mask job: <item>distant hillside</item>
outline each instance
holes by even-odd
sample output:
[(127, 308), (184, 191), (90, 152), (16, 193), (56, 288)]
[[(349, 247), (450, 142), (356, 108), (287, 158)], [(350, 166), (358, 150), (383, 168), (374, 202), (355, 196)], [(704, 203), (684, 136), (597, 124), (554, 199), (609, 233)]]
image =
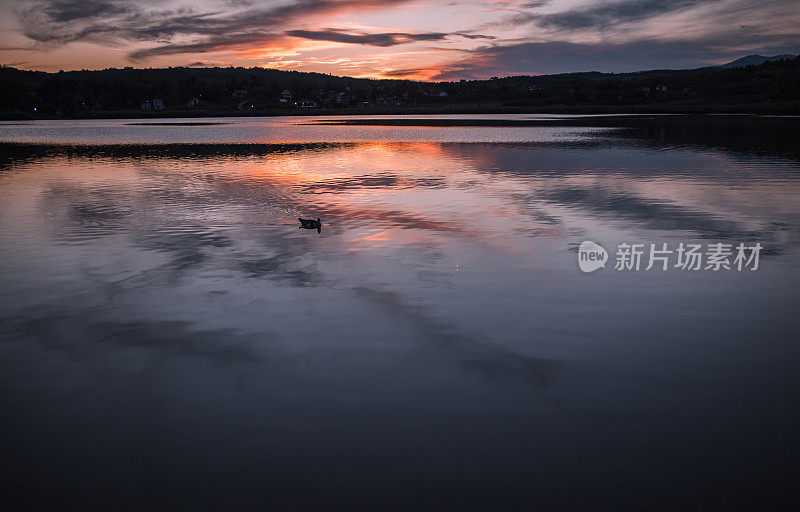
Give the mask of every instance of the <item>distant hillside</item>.
[(787, 60), (794, 59), (797, 55), (786, 54), (781, 55), (771, 56), (770, 57), (759, 55), (750, 55), (740, 58), (728, 63), (718, 66), (722, 68), (730, 68), (750, 66), (756, 66), (767, 62), (778, 61), (782, 59)]
[(258, 68), (183, 68), (86, 70), (52, 73), (0, 67), (0, 118), (11, 119), (61, 118), (262, 115), (404, 113), (552, 112), (557, 113), (672, 112), (676, 113), (733, 112), (800, 114), (800, 57), (744, 67), (713, 67), (690, 70), (657, 70), (622, 74), (591, 72), (432, 83), (406, 80), (377, 80), (342, 77), (323, 74)]

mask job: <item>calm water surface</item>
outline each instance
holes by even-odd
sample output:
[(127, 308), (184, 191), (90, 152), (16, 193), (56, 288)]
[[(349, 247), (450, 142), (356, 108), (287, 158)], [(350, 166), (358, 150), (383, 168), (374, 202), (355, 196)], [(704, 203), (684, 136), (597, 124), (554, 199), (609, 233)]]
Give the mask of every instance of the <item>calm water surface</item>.
[[(515, 509), (705, 510), (797, 506), (800, 481), (800, 193), (799, 120), (783, 118), (567, 118), (551, 116), (493, 116), (497, 119), (554, 120), (553, 126), (317, 126), (314, 118), (216, 119), (208, 126), (141, 126), (132, 121), (52, 121), (0, 124), (0, 317), (0, 440), (4, 499), (37, 509), (77, 505), (92, 510), (169, 508), (347, 510)], [(762, 243), (758, 271), (615, 271), (613, 250), (620, 243)], [(590, 239), (613, 251), (608, 267), (587, 275), (577, 269), (577, 246)], [(297, 217), (322, 217), (322, 232), (298, 229)]]

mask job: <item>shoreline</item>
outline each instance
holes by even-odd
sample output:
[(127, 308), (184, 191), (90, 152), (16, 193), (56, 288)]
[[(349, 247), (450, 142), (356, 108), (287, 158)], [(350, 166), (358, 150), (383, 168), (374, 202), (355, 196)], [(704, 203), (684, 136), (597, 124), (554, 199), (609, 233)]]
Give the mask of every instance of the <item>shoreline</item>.
[(800, 115), (800, 101), (790, 102), (716, 105), (698, 104), (687, 105), (653, 104), (631, 105), (587, 105), (530, 107), (526, 106), (480, 105), (459, 105), (428, 107), (310, 108), (297, 108), (230, 110), (211, 109), (203, 110), (168, 110), (143, 112), (139, 110), (104, 111), (88, 111), (77, 114), (48, 115), (19, 111), (0, 111), (0, 121), (37, 120), (139, 119), (146, 120), (170, 118), (201, 118), (307, 116), (400, 115), (430, 115), (469, 114), (481, 115), (498, 114), (596, 115), (601, 114), (626, 115), (667, 114), (688, 115), (700, 115), (704, 114), (729, 115), (743, 114), (750, 115)]

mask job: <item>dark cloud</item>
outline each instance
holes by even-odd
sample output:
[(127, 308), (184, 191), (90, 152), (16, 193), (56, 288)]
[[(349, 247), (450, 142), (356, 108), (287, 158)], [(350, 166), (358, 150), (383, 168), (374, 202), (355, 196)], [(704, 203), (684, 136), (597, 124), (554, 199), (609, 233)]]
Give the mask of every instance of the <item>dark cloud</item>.
[[(701, 67), (723, 59), (731, 60), (741, 55), (739, 48), (728, 46), (729, 42), (719, 39), (689, 41), (640, 40), (623, 43), (588, 43), (584, 44), (559, 41), (486, 46), (467, 52), (467, 57), (443, 67), (443, 71), (433, 78), (437, 80), (450, 80), (462, 78), (485, 78), (491, 76), (545, 74), (584, 71), (623, 72), (638, 71), (644, 69), (676, 69)], [(800, 46), (800, 37), (763, 36), (742, 36), (737, 44), (749, 43), (762, 49), (765, 54), (792, 53)]]
[(625, 0), (620, 2), (604, 3), (590, 7), (577, 9), (534, 17), (537, 24), (542, 27), (564, 29), (597, 28), (604, 28), (625, 22), (637, 21), (707, 3), (714, 2), (719, 0)]
[(384, 72), (384, 75), (391, 77), (403, 77), (410, 76), (419, 75), (426, 72), (431, 70), (424, 68), (407, 68), (405, 69), (398, 69)]
[[(503, 24), (517, 25), (533, 23), (543, 28), (549, 28), (562, 30), (597, 29), (606, 29), (622, 23), (639, 21), (697, 6), (706, 3), (716, 2), (720, 0), (622, 0), (624, 1), (598, 3), (590, 6), (583, 6), (568, 10), (549, 14), (543, 14), (528, 12), (520, 12), (506, 19)], [(539, 8), (546, 2), (533, 2), (520, 7), (527, 8)]]
[(55, 22), (62, 23), (82, 19), (102, 18), (124, 14), (129, 12), (129, 7), (111, 2), (99, 0), (58, 0), (36, 7), (44, 13)]
[(135, 51), (130, 53), (129, 57), (134, 60), (140, 60), (161, 55), (170, 55), (192, 53), (201, 53), (238, 48), (244, 48), (254, 44), (261, 45), (269, 44), (281, 40), (282, 36), (278, 34), (244, 33), (240, 34), (234, 34), (227, 36), (215, 36), (199, 42), (186, 44), (176, 44), (170, 43), (163, 45)]
[[(218, 0), (217, 11), (200, 3), (169, 9), (157, 0), (32, 0), (18, 3), (16, 10), (24, 35), (37, 44), (32, 48), (19, 48), (24, 50), (50, 48), (77, 41), (129, 47), (129, 59), (140, 60), (158, 56), (249, 50), (255, 48), (290, 49), (297, 45), (297, 38), (379, 47), (389, 47), (421, 41), (440, 41), (457, 38), (494, 41), (494, 36), (463, 30), (448, 33), (403, 31), (371, 33), (339, 28), (312, 29), (310, 24), (324, 17), (359, 10), (391, 8), (410, 0), (287, 0), (281, 3), (247, 0)], [(540, 31), (552, 32), (547, 42), (506, 41), (465, 52), (463, 59), (442, 66), (437, 63), (426, 64), (427, 69), (398, 69), (386, 74), (397, 77), (435, 73), (430, 66), (441, 66), (438, 79), (467, 78), (589, 70), (624, 71), (659, 68), (696, 67), (741, 57), (744, 46), (751, 54), (797, 53), (799, 35), (774, 32), (758, 23), (741, 26), (743, 21), (773, 19), (785, 23), (795, 0), (778, 0), (755, 6), (730, 1), (721, 15), (724, 19), (735, 18), (728, 28), (721, 24), (715, 28), (717, 41), (706, 41), (703, 36), (689, 36), (679, 41), (664, 41), (664, 34), (655, 34), (646, 40), (617, 43), (571, 43), (565, 41), (588, 31), (612, 29), (624, 23), (638, 22), (671, 13), (685, 11), (701, 4), (700, 0), (622, 0), (600, 1), (560, 12), (542, 14), (538, 8), (548, 2), (531, 0), (526, 2), (494, 2), (505, 10), (518, 12), (503, 22), (513, 24), (530, 24)]]
[(366, 45), (372, 46), (387, 47), (419, 41), (425, 41), (442, 40), (449, 36), (445, 33), (407, 33), (399, 32), (377, 33), (370, 34), (364, 33), (349, 33), (345, 31), (333, 29), (328, 29), (324, 30), (292, 30), (284, 33), (290, 36), (307, 39)]
[(35, 42), (50, 45), (62, 45), (70, 42), (86, 40), (111, 43), (122, 39), (132, 41), (167, 40), (176, 35), (197, 33), (218, 12), (198, 13), (188, 6), (173, 10), (154, 10), (146, 11), (137, 4), (91, 0), (88, 5), (92, 8), (87, 8), (82, 1), (75, 0), (63, 1), (37, 2), (17, 11), (22, 26), (24, 35)]
[(224, 61), (202, 60), (198, 60), (187, 64), (187, 67), (231, 67), (234, 65), (230, 62)]
[[(136, 3), (119, 1), (95, 0), (38, 0), (21, 8), (17, 11), (25, 36), (38, 43), (53, 46), (84, 40), (111, 44), (122, 40), (135, 42), (148, 41), (162, 43), (155, 47), (135, 51), (130, 54), (131, 59), (140, 59), (152, 56), (236, 49), (272, 43), (281, 38), (287, 24), (296, 20), (360, 8), (364, 9), (375, 8), (376, 3), (366, 0), (301, 0), (283, 5), (262, 7), (252, 2), (234, 0), (228, 4), (245, 7), (233, 12), (200, 12), (191, 6), (171, 10), (145, 9)], [(386, 0), (377, 7), (385, 7), (405, 2), (409, 0)]]
[(490, 40), (497, 39), (493, 36), (485, 35), (481, 34), (477, 34), (466, 32), (460, 32), (452, 34), (469, 39), (485, 39)]

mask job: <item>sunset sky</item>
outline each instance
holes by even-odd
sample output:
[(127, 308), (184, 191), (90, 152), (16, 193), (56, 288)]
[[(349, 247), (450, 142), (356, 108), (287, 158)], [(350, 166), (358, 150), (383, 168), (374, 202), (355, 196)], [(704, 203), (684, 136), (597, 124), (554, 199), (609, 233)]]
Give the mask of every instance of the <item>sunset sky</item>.
[(24, 69), (47, 70), (118, 67), (215, 66), (252, 66), (322, 72), (350, 76), (447, 80), (591, 70), (620, 72), (659, 68), (689, 68), (726, 62), (753, 53), (768, 55), (800, 52), (800, 5), (797, 0), (702, 0), (602, 0), (383, 0), (45, 0), (0, 0), (0, 63)]

